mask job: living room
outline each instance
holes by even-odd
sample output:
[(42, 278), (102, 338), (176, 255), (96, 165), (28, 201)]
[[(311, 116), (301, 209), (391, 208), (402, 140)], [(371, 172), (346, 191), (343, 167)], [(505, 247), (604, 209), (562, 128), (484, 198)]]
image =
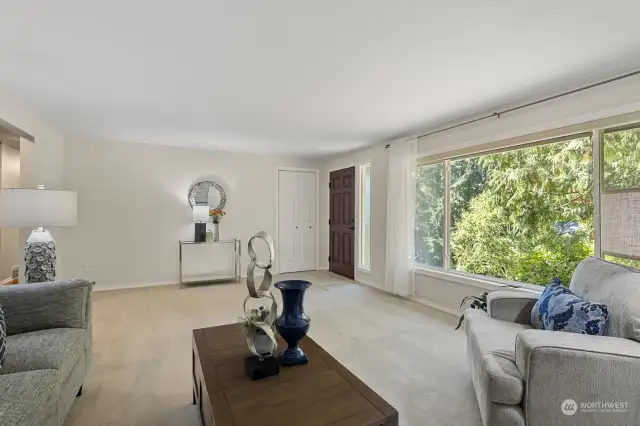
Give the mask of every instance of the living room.
[(135, 1), (39, 3), (21, 0), (0, 5), (0, 425), (318, 425), (616, 425), (640, 425), (640, 194), (640, 32), (634, 20), (640, 6), (633, 1), (540, 3), (330, 2), (249, 4), (221, 0), (178, 3)]

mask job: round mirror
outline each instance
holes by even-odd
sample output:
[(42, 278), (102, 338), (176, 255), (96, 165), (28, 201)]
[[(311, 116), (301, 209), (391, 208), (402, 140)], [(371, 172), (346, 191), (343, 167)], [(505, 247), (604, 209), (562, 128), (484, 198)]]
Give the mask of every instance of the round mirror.
[(212, 210), (216, 209), (223, 210), (226, 203), (226, 196), (225, 192), (221, 186), (215, 182), (211, 181), (202, 181), (195, 184), (190, 188), (188, 196), (189, 202), (192, 207), (196, 205), (208, 205)]

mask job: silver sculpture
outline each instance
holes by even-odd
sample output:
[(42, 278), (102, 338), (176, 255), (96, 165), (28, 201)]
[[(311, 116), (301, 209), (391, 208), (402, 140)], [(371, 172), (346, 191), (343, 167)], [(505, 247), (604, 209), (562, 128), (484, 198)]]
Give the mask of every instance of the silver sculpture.
[[(277, 304), (273, 295), (269, 289), (272, 282), (272, 275), (270, 271), (275, 257), (273, 242), (270, 236), (262, 231), (254, 235), (248, 242), (248, 249), (250, 260), (247, 270), (247, 288), (249, 295), (245, 298), (243, 307), (245, 316), (242, 320), (244, 327), (249, 350), (255, 355), (262, 358), (275, 355), (278, 345), (274, 330), (274, 324), (277, 314)], [(253, 244), (254, 239), (262, 239), (269, 247), (269, 260), (265, 264), (258, 260)], [(251, 299), (268, 299), (272, 302), (270, 307), (264, 305), (248, 310), (247, 303)], [(254, 271), (256, 267), (264, 270), (264, 277), (258, 288), (255, 287)]]

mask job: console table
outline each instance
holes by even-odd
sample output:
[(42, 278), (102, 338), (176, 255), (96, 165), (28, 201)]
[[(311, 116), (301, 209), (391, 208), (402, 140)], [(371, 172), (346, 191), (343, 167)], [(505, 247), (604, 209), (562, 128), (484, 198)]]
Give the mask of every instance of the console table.
[[(203, 283), (225, 281), (233, 280), (238, 282), (241, 278), (241, 250), (240, 239), (200, 242), (188, 241), (179, 241), (179, 258), (180, 284)], [(185, 279), (184, 262), (185, 256), (189, 256), (188, 251), (193, 257), (193, 250), (195, 249), (200, 258), (209, 260), (213, 263), (215, 260), (215, 256), (209, 257), (203, 252), (214, 247), (223, 247), (228, 246), (232, 250), (233, 262), (233, 271), (229, 273), (210, 272), (202, 272), (193, 279)]]

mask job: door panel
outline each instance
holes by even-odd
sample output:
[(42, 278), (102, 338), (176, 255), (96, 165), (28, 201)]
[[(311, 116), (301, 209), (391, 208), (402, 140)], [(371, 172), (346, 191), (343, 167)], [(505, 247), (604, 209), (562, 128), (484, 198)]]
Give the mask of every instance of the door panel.
[(316, 231), (315, 227), (316, 203), (316, 173), (300, 171), (279, 171), (278, 176), (279, 186), (278, 235), (278, 258), (279, 272), (290, 272), (316, 269)]
[(330, 271), (346, 276), (350, 278), (354, 278), (354, 247), (355, 213), (355, 167), (335, 171), (330, 173), (330, 233), (330, 252), (329, 267)]

